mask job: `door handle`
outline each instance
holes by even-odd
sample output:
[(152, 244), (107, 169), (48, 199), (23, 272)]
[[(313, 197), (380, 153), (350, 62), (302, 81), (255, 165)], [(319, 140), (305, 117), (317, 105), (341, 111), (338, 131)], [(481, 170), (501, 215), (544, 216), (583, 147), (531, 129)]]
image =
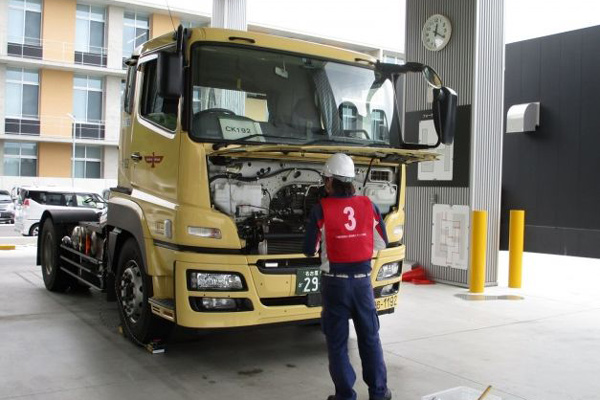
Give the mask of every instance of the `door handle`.
[(142, 156), (139, 152), (135, 152), (131, 154), (130, 157), (133, 161), (138, 162), (142, 160)]

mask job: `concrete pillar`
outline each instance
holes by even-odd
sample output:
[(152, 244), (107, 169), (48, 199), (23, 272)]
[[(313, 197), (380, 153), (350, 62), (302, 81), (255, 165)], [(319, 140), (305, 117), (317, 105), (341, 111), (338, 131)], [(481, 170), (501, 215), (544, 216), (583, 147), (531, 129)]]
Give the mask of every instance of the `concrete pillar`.
[[(459, 102), (459, 118), (463, 117), (469, 129), (457, 130), (454, 151), (454, 165), (461, 161), (468, 165), (468, 176), (459, 183), (424, 182), (407, 188), (406, 233), (407, 258), (423, 265), (435, 280), (468, 286), (468, 270), (432, 264), (432, 229), (434, 204), (462, 205), (469, 206), (471, 210), (488, 210), (486, 265), (486, 285), (497, 284), (497, 272), (499, 241), (503, 107), (504, 65), (503, 18), (504, 0), (407, 0), (407, 27), (406, 60), (422, 62), (431, 66), (438, 71), (445, 83), (457, 91)], [(433, 14), (442, 14), (448, 17), (452, 23), (452, 37), (447, 46), (440, 51), (434, 52), (425, 49), (421, 41), (421, 34), (424, 22)], [(426, 110), (431, 107), (426, 98), (425, 84), (416, 76), (408, 79), (406, 86), (406, 112), (416, 112)]]
[(72, 148), (71, 144), (57, 143), (50, 143), (38, 142), (38, 177), (49, 177), (70, 178), (72, 171)]
[(105, 140), (117, 142), (119, 138), (120, 130), (121, 102), (121, 96), (120, 92), (121, 88), (121, 77), (107, 76), (105, 80)]
[(5, 76), (6, 68), (4, 64), (0, 64), (0, 134), (5, 134), (5, 102), (6, 88), (5, 86), (6, 80)]
[(114, 146), (104, 146), (103, 165), (103, 179), (117, 179), (118, 162), (119, 156), (118, 152), (118, 148)]
[[(0, 140), (0, 179), (3, 177), (4, 173), (3, 169), (4, 161), (4, 140)], [(6, 187), (6, 188), (1, 185), (0, 186), (1, 188), (6, 190), (10, 190), (10, 188)], [(0, 182), (4, 183), (1, 179)]]
[(247, 4), (246, 0), (213, 0), (213, 5), (211, 23), (211, 27), (216, 27), (229, 29), (247, 31)]
[(169, 32), (174, 32), (177, 28), (180, 23), (179, 17), (173, 16), (172, 18), (167, 14), (163, 14), (153, 13), (150, 18), (150, 37), (153, 38), (157, 37)]
[(39, 105), (40, 125), (40, 136), (58, 136), (72, 138), (72, 125), (71, 120), (67, 114), (73, 112), (73, 72), (69, 71), (42, 69), (40, 72), (40, 100)]
[(54, 0), (44, 2), (42, 10), (42, 30), (43, 52), (43, 59), (53, 61), (72, 63), (74, 62), (74, 49), (76, 18), (76, 0)]
[(107, 67), (115, 69), (123, 69), (123, 35), (124, 13), (124, 8), (113, 6), (108, 6), (107, 29), (107, 36), (108, 40), (107, 49), (108, 52), (107, 57)]
[(7, 53), (8, 24), (8, 0), (0, 0), (0, 56), (6, 55)]

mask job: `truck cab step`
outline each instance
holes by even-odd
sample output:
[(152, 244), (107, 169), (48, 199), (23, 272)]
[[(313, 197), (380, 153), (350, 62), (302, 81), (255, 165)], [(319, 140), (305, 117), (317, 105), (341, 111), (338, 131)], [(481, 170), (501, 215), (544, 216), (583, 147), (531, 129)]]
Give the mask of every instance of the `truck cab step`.
[(174, 299), (163, 299), (151, 298), (148, 300), (151, 307), (151, 311), (155, 314), (159, 316), (172, 322), (175, 322), (175, 304)]

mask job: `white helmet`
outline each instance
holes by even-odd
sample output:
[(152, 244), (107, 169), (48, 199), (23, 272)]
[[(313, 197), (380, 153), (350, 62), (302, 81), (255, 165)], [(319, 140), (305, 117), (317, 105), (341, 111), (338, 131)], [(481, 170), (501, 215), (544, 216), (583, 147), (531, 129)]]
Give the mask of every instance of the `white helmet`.
[(352, 182), (355, 176), (354, 164), (352, 159), (347, 155), (343, 153), (336, 153), (331, 156), (326, 162), (323, 169), (323, 175), (326, 177), (332, 177), (339, 180), (343, 182)]

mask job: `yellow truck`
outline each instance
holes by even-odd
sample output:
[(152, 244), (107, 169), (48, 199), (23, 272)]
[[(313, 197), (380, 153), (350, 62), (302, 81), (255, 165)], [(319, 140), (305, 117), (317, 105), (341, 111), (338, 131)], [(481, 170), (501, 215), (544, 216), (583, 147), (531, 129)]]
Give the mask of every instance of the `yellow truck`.
[(319, 44), (255, 33), (208, 28), (179, 29), (141, 45), (128, 61), (119, 148), (118, 187), (112, 188), (105, 213), (100, 216), (93, 210), (46, 211), (40, 222), (37, 257), (47, 290), (63, 292), (79, 286), (92, 287), (106, 293), (107, 299), (117, 302), (125, 334), (138, 345), (165, 337), (173, 325), (200, 329), (251, 326), (319, 319), (321, 310), (319, 258), (301, 254), (305, 225), (310, 210), (323, 196), (321, 170), (325, 160), (336, 151), (351, 155), (356, 165), (355, 190), (371, 198), (384, 215), (390, 246), (374, 254), (372, 279), (378, 311), (383, 314), (395, 311), (405, 249), (403, 242), (406, 164), (433, 159), (435, 155), (425, 150), (431, 146), (404, 142), (401, 132), (402, 111), (396, 101), (398, 82), (405, 73), (420, 73), (433, 90), (433, 116), (440, 143), (452, 143), (457, 96), (443, 84), (433, 69), (418, 63), (384, 64), (366, 55)]

